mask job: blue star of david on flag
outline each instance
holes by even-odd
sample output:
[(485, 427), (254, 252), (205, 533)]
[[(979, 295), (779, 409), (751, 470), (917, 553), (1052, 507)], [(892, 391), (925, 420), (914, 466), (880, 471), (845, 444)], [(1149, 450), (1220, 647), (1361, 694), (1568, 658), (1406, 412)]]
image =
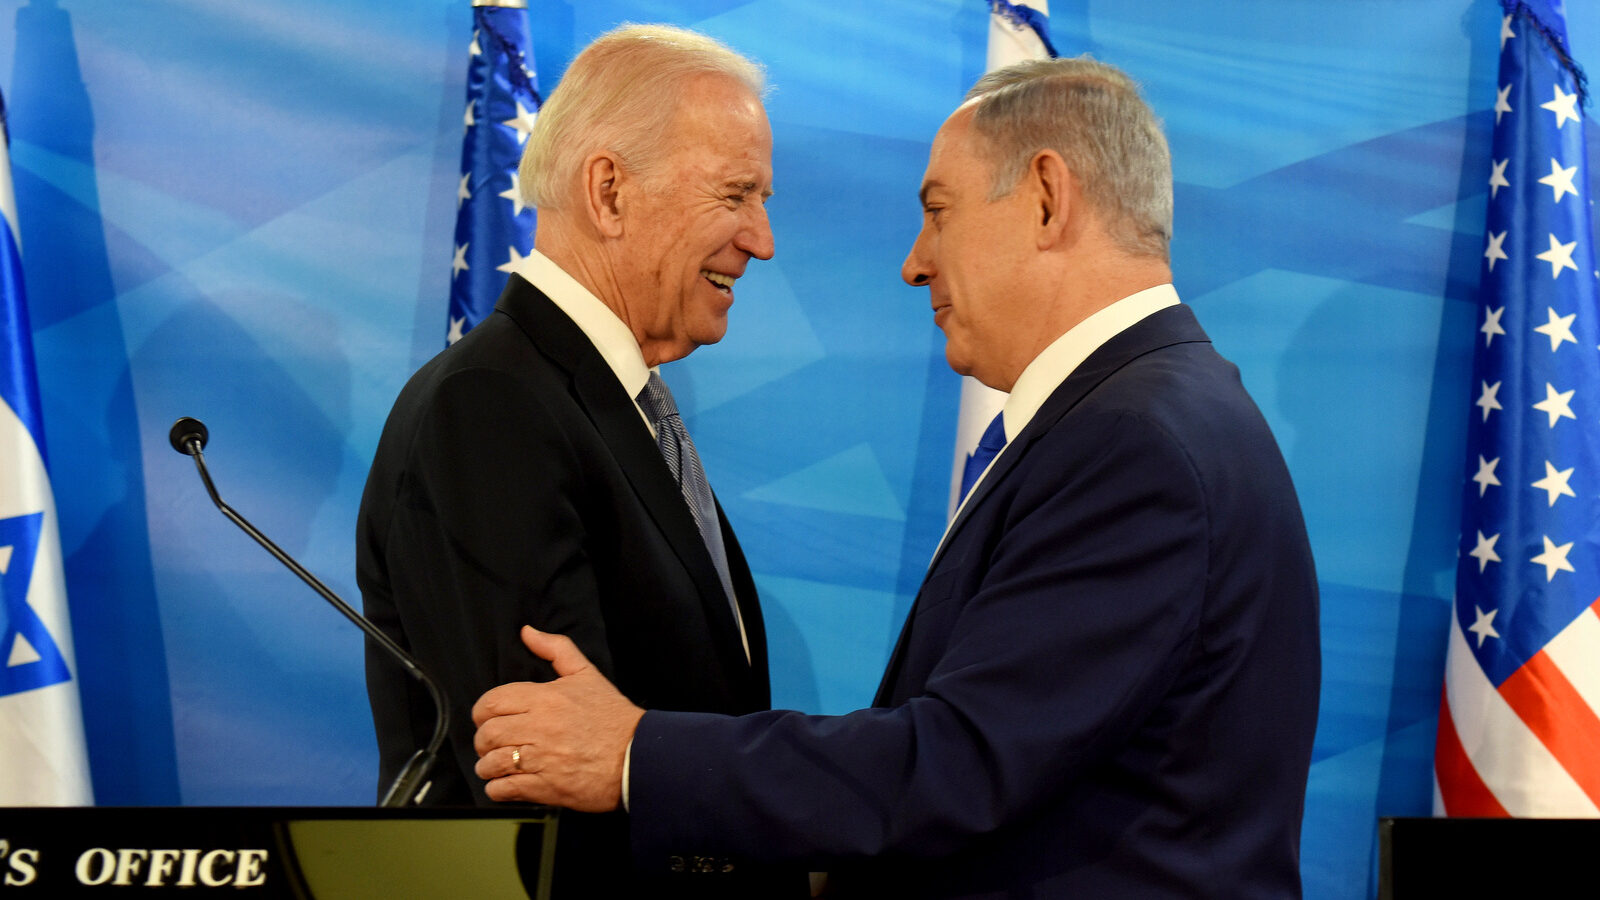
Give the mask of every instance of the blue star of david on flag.
[(470, 52), (460, 183), (452, 265), (447, 343), (452, 344), (491, 313), (512, 267), (532, 250), (535, 211), (522, 203), (516, 177), (522, 151), (543, 100), (537, 89), (526, 9), (494, 6), (474, 7), (475, 30)]
[(28, 589), (31, 582), (44, 517), (42, 513), (0, 520), (0, 696), (36, 689), (70, 680), (70, 673), (63, 657), (41, 619), (27, 602)]

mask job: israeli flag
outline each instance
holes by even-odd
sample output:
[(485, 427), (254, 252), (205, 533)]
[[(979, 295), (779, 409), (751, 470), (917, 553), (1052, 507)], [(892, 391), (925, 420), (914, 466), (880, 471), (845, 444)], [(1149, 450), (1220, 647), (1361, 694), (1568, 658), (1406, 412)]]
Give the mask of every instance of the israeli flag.
[(0, 98), (0, 297), (0, 806), (51, 805), (89, 805), (93, 802), (73, 654), (56, 513), (45, 461), (43, 431), (22, 277), (20, 241), (4, 123), (4, 103)]
[[(1024, 60), (1055, 57), (1057, 53), (1049, 38), (1047, 0), (988, 0), (990, 21), (985, 70), (990, 71)], [(953, 518), (962, 498), (961, 486), (967, 461), (973, 454), (986, 427), (1003, 406), (1008, 395), (984, 385), (971, 376), (963, 376), (960, 394), (958, 420), (947, 514), (947, 518)]]

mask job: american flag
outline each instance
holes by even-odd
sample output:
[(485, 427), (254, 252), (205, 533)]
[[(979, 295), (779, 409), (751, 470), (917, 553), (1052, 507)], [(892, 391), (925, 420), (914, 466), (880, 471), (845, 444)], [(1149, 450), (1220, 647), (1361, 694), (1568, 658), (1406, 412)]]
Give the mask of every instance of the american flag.
[(525, 0), (473, 0), (474, 32), (470, 50), (458, 208), (452, 265), (447, 344), (452, 344), (491, 312), (512, 266), (531, 251), (536, 212), (523, 204), (516, 182), (516, 169), (542, 100), (537, 88)]
[(1571, 58), (1560, 6), (1550, 0), (1504, 0), (1486, 234), (1474, 362), (1457, 586), (1435, 759), (1436, 812), (1453, 816), (1581, 817), (1600, 816), (1600, 481), (1600, 318), (1584, 140), (1584, 78)]

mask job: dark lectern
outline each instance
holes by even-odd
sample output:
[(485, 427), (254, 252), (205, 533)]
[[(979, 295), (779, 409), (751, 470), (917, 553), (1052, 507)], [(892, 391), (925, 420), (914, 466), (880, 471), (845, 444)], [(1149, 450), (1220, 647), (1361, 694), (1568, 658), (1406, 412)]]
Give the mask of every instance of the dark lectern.
[(532, 898), (549, 897), (557, 818), (554, 810), (538, 807), (500, 810), (220, 807), (149, 808), (111, 807), (103, 808), (0, 808), (0, 898), (155, 896), (270, 898)]
[(1409, 900), (1444, 897), (1591, 897), (1600, 894), (1600, 876), (1595, 875), (1595, 850), (1600, 847), (1600, 820), (1431, 818), (1385, 818), (1379, 820), (1380, 861), (1378, 900)]

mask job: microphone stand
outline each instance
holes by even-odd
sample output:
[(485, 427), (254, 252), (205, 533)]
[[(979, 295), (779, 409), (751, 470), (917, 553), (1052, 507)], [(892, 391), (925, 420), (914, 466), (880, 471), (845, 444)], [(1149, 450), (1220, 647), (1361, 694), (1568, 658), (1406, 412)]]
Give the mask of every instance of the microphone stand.
[(210, 498), (223, 514), (296, 575), (401, 664), (408, 674), (422, 682), (432, 696), (437, 711), (434, 729), (429, 744), (411, 757), (388, 787), (379, 805), (383, 807), (403, 807), (420, 803), (432, 782), (423, 782), (435, 764), (445, 738), (450, 704), (439, 685), (410, 654), (337, 595), (222, 500), (204, 463), (202, 449), (208, 441), (208, 429), (198, 420), (184, 416), (175, 422), (169, 434), (170, 444), (179, 452), (192, 457)]

